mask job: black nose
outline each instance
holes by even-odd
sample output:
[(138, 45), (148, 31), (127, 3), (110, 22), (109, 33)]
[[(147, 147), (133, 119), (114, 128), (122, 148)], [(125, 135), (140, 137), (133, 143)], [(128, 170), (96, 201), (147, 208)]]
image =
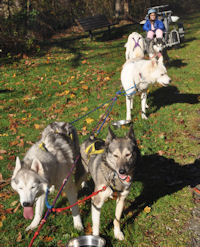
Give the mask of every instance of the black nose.
[(28, 207), (32, 205), (28, 202), (23, 202), (23, 207)]
[(125, 169), (119, 169), (119, 173), (121, 174), (125, 174), (126, 173)]

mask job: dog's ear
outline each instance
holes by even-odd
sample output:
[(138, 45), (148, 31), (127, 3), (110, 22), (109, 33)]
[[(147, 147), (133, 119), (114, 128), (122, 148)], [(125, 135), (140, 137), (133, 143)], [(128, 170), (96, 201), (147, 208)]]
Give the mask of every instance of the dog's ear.
[(135, 136), (133, 128), (133, 124), (132, 123), (129, 129), (129, 133), (128, 131), (127, 137), (133, 140), (135, 139)]
[(44, 170), (42, 164), (39, 160), (35, 158), (32, 163), (31, 168), (33, 170), (41, 176), (45, 175), (44, 174)]
[(161, 55), (158, 60), (159, 65), (160, 64), (163, 64), (163, 56)]
[(105, 141), (105, 145), (109, 144), (112, 140), (116, 138), (116, 137), (113, 131), (111, 129), (109, 125), (108, 130), (108, 134)]
[(19, 157), (16, 157), (16, 164), (13, 174), (12, 178), (14, 178), (19, 170), (21, 169), (21, 163)]

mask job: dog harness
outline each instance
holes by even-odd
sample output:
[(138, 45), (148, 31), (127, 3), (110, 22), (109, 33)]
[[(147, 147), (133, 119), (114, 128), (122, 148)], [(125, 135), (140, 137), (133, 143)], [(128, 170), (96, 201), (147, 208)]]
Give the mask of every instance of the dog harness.
[(95, 143), (96, 144), (101, 141), (97, 140), (91, 144), (86, 148), (85, 152), (88, 156), (89, 159), (91, 156), (91, 155), (96, 154), (100, 154), (104, 152), (104, 149), (96, 149)]
[(45, 151), (49, 151), (48, 150), (46, 147), (44, 142), (42, 142), (38, 144), (38, 146), (41, 150)]
[(140, 43), (139, 45), (139, 41), (141, 38), (140, 36), (137, 41), (136, 41), (133, 36), (133, 39), (135, 43), (134, 50), (136, 47), (140, 47), (141, 49)]

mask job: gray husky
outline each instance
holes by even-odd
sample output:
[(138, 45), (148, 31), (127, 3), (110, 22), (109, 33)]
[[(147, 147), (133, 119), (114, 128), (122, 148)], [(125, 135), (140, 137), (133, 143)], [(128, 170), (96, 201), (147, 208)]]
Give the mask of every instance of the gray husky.
[[(139, 152), (135, 138), (132, 126), (131, 125), (129, 132), (126, 137), (116, 137), (112, 130), (109, 128), (108, 134), (104, 144), (103, 140), (90, 139), (85, 141), (81, 146), (81, 155), (85, 165), (87, 165), (89, 171), (92, 177), (95, 184), (95, 191), (103, 188), (103, 186), (106, 186), (106, 190), (96, 195), (92, 200), (92, 213), (93, 231), (93, 235), (99, 235), (100, 215), (100, 211), (106, 199), (112, 196), (113, 192), (117, 191), (119, 195), (117, 201), (116, 205), (116, 209), (114, 222), (114, 234), (116, 239), (123, 240), (124, 236), (120, 228), (120, 220), (124, 205), (124, 201), (129, 193), (132, 181), (134, 178), (134, 172), (139, 156)], [(93, 150), (92, 145), (94, 143), (98, 146), (96, 151), (91, 151)], [(103, 152), (99, 152), (102, 148)]]
[[(46, 127), (42, 133), (42, 138), (29, 149), (22, 161), (17, 157), (16, 164), (12, 178), (11, 183), (12, 188), (18, 192), (21, 204), (24, 210), (24, 217), (28, 219), (33, 219), (33, 205), (36, 203), (34, 219), (26, 229), (27, 230), (33, 229), (37, 227), (42, 217), (45, 201), (45, 193), (47, 189), (53, 190), (54, 186), (58, 189), (62, 184), (64, 179), (70, 171), (71, 168), (75, 160), (80, 154), (80, 149), (77, 134), (75, 129), (71, 124), (63, 122), (54, 122)], [(84, 174), (84, 170), (80, 158), (77, 165), (76, 164), (75, 183), (73, 180), (73, 175), (70, 176), (65, 187), (65, 191), (69, 200), (71, 205), (77, 201), (77, 187), (81, 182), (81, 178), (80, 174)], [(77, 205), (72, 208), (74, 227), (80, 230), (83, 228)]]
[(146, 47), (145, 49), (150, 58), (156, 57), (157, 56), (161, 56), (164, 49), (164, 43), (162, 39), (160, 38), (156, 38), (156, 37), (152, 39), (146, 38), (145, 43), (145, 47)]

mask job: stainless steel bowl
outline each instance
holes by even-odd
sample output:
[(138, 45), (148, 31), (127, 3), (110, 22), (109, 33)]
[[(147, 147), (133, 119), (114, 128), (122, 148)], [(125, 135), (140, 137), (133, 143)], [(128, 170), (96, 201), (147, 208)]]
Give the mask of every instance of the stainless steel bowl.
[(117, 121), (112, 123), (112, 125), (116, 128), (120, 128), (122, 126), (127, 126), (131, 124), (133, 122), (130, 120), (119, 120)]
[(102, 238), (98, 236), (88, 235), (84, 235), (86, 236), (81, 236), (77, 238), (75, 238), (69, 241), (66, 247), (104, 247), (106, 243), (106, 241)]

